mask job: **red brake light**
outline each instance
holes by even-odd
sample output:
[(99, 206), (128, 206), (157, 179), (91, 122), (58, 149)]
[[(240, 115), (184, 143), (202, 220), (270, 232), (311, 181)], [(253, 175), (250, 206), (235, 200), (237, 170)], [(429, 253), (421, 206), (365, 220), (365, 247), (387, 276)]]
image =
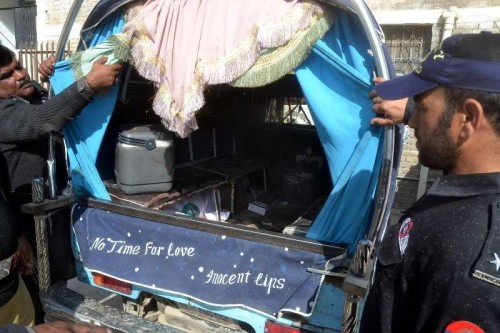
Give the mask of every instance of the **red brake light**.
[(292, 327), (279, 324), (275, 322), (269, 321), (267, 321), (265, 325), (265, 333), (302, 333), (307, 332), (307, 331)]
[(93, 280), (95, 284), (106, 288), (109, 289), (114, 290), (123, 294), (130, 294), (132, 293), (131, 284), (113, 278), (99, 273), (92, 273), (93, 277)]

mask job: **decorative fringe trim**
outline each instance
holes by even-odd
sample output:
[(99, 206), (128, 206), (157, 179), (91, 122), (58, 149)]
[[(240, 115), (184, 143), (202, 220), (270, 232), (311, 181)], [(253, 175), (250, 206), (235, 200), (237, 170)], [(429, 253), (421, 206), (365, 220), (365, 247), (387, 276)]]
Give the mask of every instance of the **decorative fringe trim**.
[(125, 62), (129, 62), (131, 58), (130, 53), (130, 40), (126, 34), (121, 33), (119, 34), (111, 35), (108, 39), (108, 40), (113, 46), (113, 52), (114, 54), (120, 61)]
[(294, 36), (288, 43), (260, 57), (258, 61), (241, 77), (231, 83), (232, 86), (239, 87), (254, 87), (263, 86), (277, 80), (285, 75), (290, 73), (307, 58), (315, 42), (319, 39), (323, 37), (333, 24), (335, 15), (333, 11), (325, 9), (324, 16), (318, 18), (314, 18), (316, 21), (310, 29), (302, 31)]
[(80, 52), (76, 52), (71, 58), (72, 60), (71, 65), (73, 70), (75, 81), (76, 81), (84, 77), (84, 74), (81, 66), (82, 62), (83, 54), (86, 51), (82, 51)]
[(247, 72), (258, 60), (261, 55), (263, 49), (282, 45), (288, 43), (292, 37), (311, 27), (317, 22), (318, 18), (323, 16), (325, 11), (322, 6), (317, 4), (303, 3), (294, 10), (291, 15), (281, 19), (277, 22), (255, 27), (249, 37), (242, 42), (231, 54), (221, 59), (203, 59), (199, 61), (195, 71), (203, 80), (207, 84), (218, 84), (232, 82)]
[[(112, 55), (115, 57), (111, 59), (111, 63), (126, 62), (130, 59), (130, 49), (126, 34), (116, 34), (109, 37), (106, 41), (96, 45), (96, 47), (100, 46), (105, 51), (98, 54), (93, 53), (93, 48), (84, 51), (78, 52), (73, 55), (71, 64), (75, 81), (79, 80), (90, 72), (91, 65), (95, 61), (103, 56), (109, 55), (108, 56)], [(96, 96), (106, 96), (112, 89), (112, 87), (105, 89), (101, 89)]]
[[(172, 95), (169, 91), (165, 76), (166, 71), (164, 62), (153, 53), (154, 45), (147, 33), (135, 9), (129, 12), (130, 22), (124, 27), (123, 32), (128, 34), (130, 42), (130, 62), (144, 78), (153, 81), (158, 89), (153, 102), (153, 111), (162, 118), (162, 122), (168, 129), (177, 133), (182, 137), (186, 137), (194, 130), (198, 129), (195, 117), (196, 113), (205, 103), (203, 92), (206, 85), (232, 82), (246, 86), (262, 85), (262, 82), (270, 82), (288, 73), (305, 58), (314, 42), (328, 30), (330, 18), (323, 18), (325, 11), (321, 5), (305, 2), (293, 10), (291, 14), (274, 22), (260, 26), (256, 26), (248, 37), (230, 54), (222, 59), (203, 59), (198, 62), (195, 69), (195, 78), (184, 94), (183, 105), (176, 105)], [(264, 60), (258, 61), (264, 48), (284, 47), (272, 52), (268, 57), (262, 56)], [(259, 64), (252, 72), (241, 81), (235, 81), (257, 63)], [(263, 66), (270, 66), (271, 73), (261, 80), (256, 77), (269, 69)], [(297, 49), (298, 55), (291, 57), (290, 53)], [(285, 69), (278, 68), (288, 62)]]
[(198, 128), (195, 118), (196, 112), (203, 107), (205, 101), (201, 84), (192, 84), (184, 95), (184, 101), (186, 101), (182, 107), (182, 109), (176, 106), (173, 96), (169, 93), (167, 82), (163, 81), (158, 86), (158, 90), (153, 101), (152, 107), (156, 114), (162, 118), (162, 122), (168, 129), (177, 133), (180, 137), (185, 138), (193, 131)]
[(315, 4), (304, 2), (300, 5), (293, 9), (290, 15), (278, 19), (277, 21), (263, 24), (264, 25), (259, 26), (258, 40), (260, 41), (262, 48), (276, 48), (288, 42), (297, 31), (306, 29), (310, 27), (312, 22), (314, 21), (313, 16), (321, 16), (323, 12), (323, 8), (319, 4)]
[(250, 35), (230, 54), (223, 59), (205, 59), (199, 60), (196, 66), (195, 72), (200, 78), (200, 82), (204, 84), (212, 84), (212, 85), (230, 82), (244, 73), (253, 65), (258, 58), (261, 52), (261, 49), (257, 40), (258, 28), (255, 26)]
[(166, 72), (164, 64), (161, 58), (158, 58), (152, 54), (151, 49), (151, 44), (149, 44), (143, 40), (137, 40), (132, 42), (131, 54), (132, 58), (131, 64), (135, 67), (138, 73), (145, 78), (151, 81), (156, 83), (160, 83)]
[(202, 80), (197, 75), (194, 81), (188, 88), (184, 95), (182, 109), (182, 113), (185, 119), (193, 120), (196, 127), (197, 128), (195, 117), (197, 111), (203, 107), (205, 103), (204, 94), (204, 90), (206, 86)]
[(156, 83), (160, 83), (166, 72), (164, 61), (153, 53), (153, 44), (146, 31), (143, 22), (135, 20), (132, 24), (135, 26), (132, 30), (133, 31), (130, 35), (131, 44), (130, 57), (130, 62), (136, 69), (140, 75), (149, 80)]
[(177, 111), (175, 115), (171, 110), (175, 109), (175, 104), (173, 96), (170, 93), (166, 85), (162, 83), (158, 88), (157, 92), (154, 98), (152, 106), (155, 111), (155, 113), (163, 119), (170, 119), (171, 121), (172, 117), (176, 117), (178, 112)]
[[(105, 41), (110, 44), (109, 46), (109, 52), (107, 52), (107, 56), (108, 55), (114, 54), (118, 61), (128, 62), (130, 58), (130, 49), (129, 42), (124, 34), (116, 34), (111, 36)], [(77, 52), (71, 57), (72, 61), (71, 65), (74, 72), (74, 76), (77, 81), (79, 79), (89, 73), (85, 73), (83, 69), (83, 65), (92, 63), (99, 58), (106, 54), (100, 54), (97, 56), (92, 55), (92, 48), (84, 51)]]

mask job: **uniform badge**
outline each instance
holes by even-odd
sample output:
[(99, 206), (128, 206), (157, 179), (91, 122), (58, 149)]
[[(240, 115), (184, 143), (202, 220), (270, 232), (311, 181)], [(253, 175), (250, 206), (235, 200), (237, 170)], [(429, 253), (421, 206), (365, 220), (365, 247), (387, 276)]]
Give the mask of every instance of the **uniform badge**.
[(500, 288), (500, 252), (498, 246), (500, 243), (500, 203), (494, 205), (498, 208), (493, 210), (492, 222), (489, 230), (482, 250), (472, 270), (472, 276), (483, 281), (494, 285)]
[(497, 253), (494, 253), (494, 255), (495, 259), (490, 261), (490, 263), (494, 265), (495, 267), (495, 271), (498, 272), (499, 272), (500, 266), (500, 258)]
[(399, 231), (399, 245), (401, 256), (403, 255), (407, 247), (409, 240), (409, 233), (413, 226), (413, 222), (410, 218), (406, 218), (402, 223), (402, 224)]
[(500, 287), (500, 256), (496, 252), (492, 253), (493, 260), (489, 260), (487, 259), (474, 270), (473, 276), (484, 281), (488, 282)]

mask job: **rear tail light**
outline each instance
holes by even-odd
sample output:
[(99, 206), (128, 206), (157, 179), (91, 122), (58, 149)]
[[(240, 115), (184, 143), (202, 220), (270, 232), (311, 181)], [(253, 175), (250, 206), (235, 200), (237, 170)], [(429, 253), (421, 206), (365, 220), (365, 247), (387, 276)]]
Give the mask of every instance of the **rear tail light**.
[(132, 293), (132, 291), (131, 284), (116, 279), (99, 273), (92, 273), (93, 277), (93, 280), (96, 285), (109, 289), (114, 290), (123, 294), (127, 294), (128, 295)]
[(279, 324), (275, 322), (269, 321), (267, 321), (265, 325), (265, 333), (305, 333), (310, 331), (303, 330), (296, 328)]

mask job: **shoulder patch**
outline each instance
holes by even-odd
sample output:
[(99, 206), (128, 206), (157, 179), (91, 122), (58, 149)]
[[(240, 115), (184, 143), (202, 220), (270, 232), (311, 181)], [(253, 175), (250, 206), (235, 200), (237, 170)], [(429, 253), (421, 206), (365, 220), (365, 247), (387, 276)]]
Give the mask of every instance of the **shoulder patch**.
[(500, 243), (500, 203), (496, 204), (497, 209), (493, 209), (492, 218), (489, 231), (487, 234), (483, 249), (480, 254), (478, 259), (473, 267), (473, 277), (492, 284), (500, 288), (500, 250), (498, 246)]
[(486, 261), (477, 266), (473, 273), (473, 276), (477, 278), (495, 285), (500, 287), (500, 256), (495, 252), (491, 254), (491, 257), (494, 257), (493, 260), (488, 260), (488, 256)]
[(411, 230), (413, 226), (413, 222), (410, 218), (406, 218), (402, 223), (402, 224), (399, 231), (399, 245), (401, 256), (403, 256), (406, 249), (409, 241), (410, 231)]

